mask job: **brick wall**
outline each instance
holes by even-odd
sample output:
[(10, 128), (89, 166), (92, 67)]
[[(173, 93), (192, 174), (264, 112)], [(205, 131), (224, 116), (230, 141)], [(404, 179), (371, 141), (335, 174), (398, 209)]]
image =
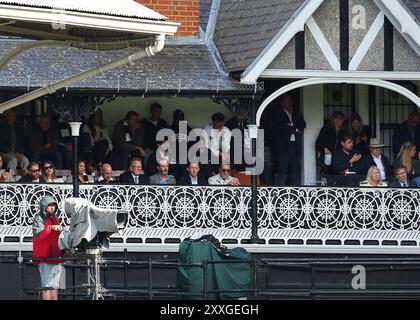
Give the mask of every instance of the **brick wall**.
[(167, 17), (171, 21), (182, 23), (178, 29), (177, 36), (193, 36), (198, 34), (199, 30), (199, 0), (136, 0), (141, 4)]

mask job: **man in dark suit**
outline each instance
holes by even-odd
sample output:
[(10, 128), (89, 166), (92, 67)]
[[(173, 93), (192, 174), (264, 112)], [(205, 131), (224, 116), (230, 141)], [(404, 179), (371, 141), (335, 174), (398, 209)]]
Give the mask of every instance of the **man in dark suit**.
[(379, 169), (381, 176), (381, 180), (390, 182), (393, 179), (391, 166), (389, 161), (387, 157), (381, 153), (381, 148), (386, 146), (373, 138), (368, 146), (370, 151), (368, 154), (364, 155), (362, 159), (363, 163), (363, 174), (366, 175), (368, 171), (371, 166), (375, 166)]
[(411, 141), (415, 143), (418, 150), (420, 147), (420, 125), (419, 127), (420, 120), (420, 116), (417, 110), (411, 112), (407, 120), (397, 127), (393, 133), (392, 141), (393, 143), (393, 148), (394, 156), (397, 156), (403, 143), (407, 141)]
[(139, 158), (131, 158), (130, 161), (130, 168), (129, 166), (130, 171), (124, 173), (119, 176), (119, 183), (124, 184), (133, 184), (148, 185), (149, 183), (149, 178), (141, 173), (142, 171), (142, 160)]
[(150, 117), (142, 119), (141, 125), (144, 129), (144, 142), (143, 147), (152, 151), (156, 150), (158, 146), (156, 142), (156, 136), (159, 131), (160, 130), (168, 127), (166, 122), (161, 118), (162, 106), (158, 103), (153, 103), (150, 107)]
[(341, 186), (352, 187), (358, 186), (361, 179), (361, 175), (364, 169), (362, 160), (362, 155), (354, 150), (354, 142), (353, 137), (349, 134), (344, 134), (341, 139), (341, 148), (336, 150), (333, 154), (332, 161), (333, 166), (335, 171), (336, 177), (337, 186)]
[(291, 95), (286, 95), (281, 98), (280, 103), (281, 108), (278, 112), (275, 123), (276, 128), (275, 147), (278, 174), (276, 180), (276, 185), (284, 186), (288, 177), (290, 177), (290, 183), (294, 186), (299, 186), (301, 183), (301, 166), (302, 144), (302, 132), (306, 127), (306, 123), (300, 113), (294, 109), (293, 101)]
[(398, 187), (405, 188), (412, 188), (416, 187), (416, 185), (408, 180), (407, 168), (403, 165), (400, 165), (394, 169), (394, 173), (395, 181), (394, 181), (388, 186), (395, 188), (400, 188)]
[(140, 125), (139, 120), (139, 114), (134, 111), (129, 111), (126, 115), (125, 119), (121, 120), (117, 122), (114, 128), (113, 135), (113, 141), (114, 151), (117, 156), (118, 162), (118, 169), (126, 169), (127, 164), (129, 158), (140, 157), (145, 157), (148, 150), (145, 149), (143, 145), (145, 129)]
[(40, 165), (36, 162), (30, 162), (28, 166), (28, 173), (19, 180), (19, 182), (28, 183), (45, 183), (45, 181), (41, 174)]
[(206, 180), (199, 176), (200, 166), (198, 162), (190, 162), (188, 165), (187, 170), (187, 174), (180, 178), (179, 184), (182, 185), (207, 185)]

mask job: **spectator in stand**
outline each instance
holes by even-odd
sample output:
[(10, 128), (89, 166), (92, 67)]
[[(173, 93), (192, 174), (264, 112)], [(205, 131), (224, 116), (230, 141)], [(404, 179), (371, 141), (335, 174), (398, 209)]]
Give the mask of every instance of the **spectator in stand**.
[(13, 176), (9, 172), (4, 169), (3, 168), (3, 160), (1, 154), (0, 156), (0, 182), (14, 182), (14, 180)]
[(211, 161), (211, 157), (210, 155), (211, 151), (206, 147), (204, 138), (201, 136), (197, 142), (196, 140), (189, 149), (188, 156), (188, 160), (191, 162), (196, 162), (200, 164), (200, 174), (206, 182), (210, 176), (215, 175), (215, 173), (212, 168)]
[(176, 184), (176, 181), (174, 177), (175, 176), (169, 175), (169, 168), (170, 162), (166, 159), (163, 158), (158, 161), (157, 170), (158, 168), (158, 173), (150, 177), (150, 184), (163, 185), (172, 185)]
[[(78, 181), (81, 185), (82, 184), (93, 182), (94, 181), (89, 181), (89, 177), (86, 171), (86, 165), (85, 161), (81, 160), (79, 160), (78, 163)], [(66, 183), (72, 183), (73, 181), (73, 173), (66, 179)]]
[(112, 143), (107, 129), (103, 121), (103, 111), (99, 108), (96, 112), (89, 117), (87, 125), (84, 125), (82, 130), (86, 135), (88, 139), (89, 151), (92, 152), (94, 162), (96, 165), (110, 160), (110, 154), (112, 150)]
[(180, 175), (180, 170), (178, 165), (176, 161), (176, 155), (169, 152), (169, 145), (168, 141), (163, 141), (165, 142), (158, 141), (158, 149), (152, 152), (148, 158), (146, 163), (145, 174), (150, 177), (158, 173), (158, 160), (165, 159), (169, 161), (169, 174), (174, 176), (177, 181)]
[(322, 128), (316, 141), (316, 150), (319, 154), (319, 162), (321, 165), (321, 175), (326, 177), (328, 185), (334, 185), (335, 181), (334, 176), (334, 169), (332, 165), (332, 155), (335, 151), (335, 150), (341, 146), (340, 141), (341, 136), (343, 132), (342, 127), (345, 120), (345, 115), (341, 112), (337, 111), (332, 114), (329, 123)]
[[(187, 132), (183, 133), (180, 133), (179, 123), (182, 121), (185, 121), (185, 115), (183, 111), (179, 109), (176, 109), (173, 114), (173, 121), (170, 127), (168, 128), (174, 131), (177, 136), (177, 140), (184, 140), (188, 141), (188, 135), (191, 131), (192, 129), (186, 122), (186, 126)], [(180, 136), (178, 135), (183, 134)]]
[(62, 167), (62, 156), (58, 151), (59, 133), (58, 129), (51, 124), (51, 114), (45, 113), (40, 116), (38, 121), (32, 128), (29, 132), (29, 141), (32, 153), (32, 157), (33, 161), (42, 161), (49, 160), (53, 162), (56, 168), (61, 169)]
[(129, 111), (126, 115), (125, 119), (121, 120), (115, 125), (113, 135), (113, 145), (115, 152), (118, 156), (118, 164), (120, 169), (125, 169), (130, 158), (142, 158), (146, 156), (146, 151), (143, 146), (144, 138), (144, 128), (140, 126), (139, 119), (139, 114), (134, 111)]
[[(205, 126), (203, 133), (203, 137), (205, 142), (206, 148), (210, 150), (212, 155), (213, 161), (211, 161), (213, 171), (217, 172), (219, 168), (217, 164), (230, 161), (230, 153), (231, 131), (224, 125), (224, 121), (225, 117), (222, 113), (216, 113), (212, 115), (212, 125)], [(216, 159), (219, 160), (215, 163), (214, 163)]]
[(39, 164), (36, 162), (30, 162), (28, 166), (28, 173), (19, 180), (19, 182), (25, 182), (38, 183), (45, 183), (45, 181), (43, 177), (41, 176), (41, 172)]
[(274, 140), (276, 152), (277, 167), (278, 175), (275, 183), (280, 186), (285, 186), (288, 178), (291, 186), (299, 186), (301, 183), (301, 167), (302, 145), (302, 137), (303, 131), (306, 127), (306, 123), (301, 114), (296, 110), (294, 110), (294, 103), (292, 97), (289, 95), (285, 95), (280, 98), (280, 108), (277, 112), (275, 124), (276, 128)]
[[(73, 151), (73, 147), (71, 131), (70, 124), (69, 126), (70, 119), (67, 115), (63, 118), (59, 118), (57, 122), (59, 133), (58, 151), (60, 152), (62, 159), (62, 169), (70, 169), (72, 162)], [(83, 134), (79, 139), (79, 143), (83, 146)], [(79, 148), (79, 151), (83, 148)]]
[(129, 171), (124, 173), (119, 176), (119, 183), (126, 184), (135, 184), (148, 185), (149, 183), (149, 178), (146, 176), (142, 174), (142, 159), (138, 158), (131, 158), (130, 161)]
[[(190, 142), (188, 137), (192, 129), (185, 120), (184, 112), (179, 109), (176, 109), (173, 114), (173, 122), (169, 128), (175, 133), (176, 151), (175, 163), (177, 168), (176, 169), (170, 168), (174, 166), (171, 162), (169, 173), (175, 176), (177, 181), (186, 170), (187, 166), (187, 163), (181, 163), (181, 154), (186, 152), (181, 147), (183, 143), (188, 149), (191, 147), (192, 143)], [(179, 132), (184, 124), (187, 132)], [(180, 127), (180, 121), (182, 125)]]
[(109, 163), (105, 163), (103, 164), (102, 165), (102, 173), (99, 177), (97, 181), (98, 183), (103, 184), (113, 184), (117, 182), (112, 178), (112, 167)]
[(39, 213), (35, 215), (33, 225), (33, 258), (41, 260), (35, 260), (35, 264), (37, 264), (40, 274), (41, 280), (42, 296), (43, 300), (57, 300), (60, 281), (61, 269), (61, 264), (62, 260), (59, 259), (61, 255), (58, 244), (58, 239), (63, 228), (61, 226), (57, 216), (58, 206), (55, 200), (48, 195), (41, 199), (39, 205), (40, 209)]
[(219, 174), (213, 176), (208, 179), (208, 184), (211, 185), (223, 185), (240, 186), (240, 184), (239, 179), (238, 179), (234, 177), (230, 176), (231, 170), (231, 165), (229, 164), (220, 164)]
[(50, 161), (48, 160), (44, 162), (42, 166), (42, 176), (46, 183), (63, 183), (64, 181), (63, 179), (56, 176), (56, 170), (53, 163)]
[(190, 162), (187, 167), (187, 174), (180, 178), (179, 184), (182, 185), (207, 185), (206, 180), (199, 175), (200, 170), (200, 166), (198, 162)]
[[(234, 116), (227, 121), (226, 121), (225, 125), (231, 132), (234, 130), (241, 130), (241, 139), (235, 138), (231, 139), (230, 148), (230, 155), (231, 163), (234, 164), (234, 168), (238, 171), (245, 171), (247, 166), (245, 162), (245, 155), (246, 153), (250, 154), (251, 150), (251, 141), (248, 132), (247, 127), (249, 123), (248, 118), (249, 106), (246, 104), (238, 104), (233, 107)], [(238, 150), (242, 150), (241, 151), (242, 162), (237, 161), (240, 159), (235, 159), (235, 152), (238, 152)]]
[(27, 157), (23, 153), (25, 140), (23, 127), (19, 126), (17, 123), (17, 115), (15, 110), (10, 109), (5, 112), (5, 119), (0, 125), (0, 153), (7, 165), (7, 168), (15, 170), (18, 166), (22, 169), (26, 171), (29, 161)]
[(403, 165), (399, 165), (394, 169), (394, 173), (395, 181), (394, 181), (390, 184), (390, 188), (391, 187), (413, 188), (416, 187), (416, 184), (409, 181), (408, 178), (408, 173), (407, 168)]
[(380, 170), (375, 166), (371, 166), (367, 172), (367, 176), (365, 181), (360, 182), (360, 186), (371, 187), (386, 187), (388, 186), (386, 182), (382, 181), (381, 176)]
[(145, 118), (141, 120), (141, 125), (144, 129), (144, 142), (143, 147), (148, 151), (153, 151), (157, 149), (156, 136), (159, 130), (163, 129), (168, 127), (166, 122), (161, 118), (162, 106), (158, 103), (153, 103), (150, 107), (150, 118)]
[(366, 155), (369, 151), (368, 144), (369, 146), (371, 135), (371, 129), (367, 126), (363, 125), (362, 119), (359, 114), (353, 114), (349, 121), (349, 125), (348, 132), (352, 137), (354, 141), (354, 149), (358, 151), (362, 155)]
[(402, 145), (398, 154), (394, 162), (394, 169), (402, 165), (406, 167), (408, 175), (408, 180), (416, 184), (416, 186), (420, 186), (420, 159), (418, 158), (418, 154), (416, 149), (416, 145), (410, 141), (405, 141)]
[(392, 142), (393, 140), (393, 148), (394, 156), (397, 156), (400, 151), (401, 147), (405, 142), (410, 141), (414, 142), (417, 149), (420, 149), (420, 127), (419, 125), (420, 121), (420, 117), (419, 112), (416, 110), (409, 114), (408, 119), (398, 126), (393, 133)]
[(390, 182), (392, 179), (392, 169), (389, 161), (387, 157), (381, 153), (381, 148), (386, 146), (376, 139), (372, 139), (368, 147), (370, 151), (368, 154), (364, 155), (362, 160), (364, 169), (364, 174), (367, 174), (368, 170), (373, 166), (376, 166), (380, 172), (380, 176), (381, 180)]
[(352, 136), (348, 134), (344, 134), (341, 139), (341, 148), (336, 150), (333, 154), (332, 162), (335, 170), (337, 177), (336, 181), (338, 186), (354, 187), (359, 185), (360, 176), (363, 172), (363, 167), (362, 156), (359, 152), (354, 150), (354, 142)]

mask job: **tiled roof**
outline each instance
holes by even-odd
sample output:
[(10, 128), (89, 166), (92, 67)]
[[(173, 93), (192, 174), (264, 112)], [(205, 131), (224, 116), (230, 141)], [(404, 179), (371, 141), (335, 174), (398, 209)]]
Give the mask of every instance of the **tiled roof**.
[[(188, 91), (205, 92), (253, 92), (254, 88), (240, 84), (237, 80), (220, 74), (213, 62), (212, 58), (205, 45), (192, 45), (190, 46), (165, 46), (162, 52), (154, 57), (150, 57), (139, 60), (133, 65), (124, 66), (72, 85), (70, 89), (108, 90), (135, 91), (140, 95), (146, 91), (150, 94), (163, 91), (176, 92), (180, 91), (180, 95)], [(14, 88), (34, 90), (34, 88), (42, 87), (97, 66), (98, 60), (96, 51), (65, 47), (51, 46), (32, 49), (20, 55), (0, 71), (0, 88)], [(103, 64), (109, 62), (117, 57), (122, 57), (136, 49), (132, 48), (124, 50), (100, 52), (100, 59)], [(10, 39), (0, 39), (0, 58), (13, 49), (22, 44), (17, 38)]]
[(223, 0), (219, 11), (218, 20), (214, 37), (214, 41), (225, 64), (230, 72), (237, 71), (242, 71), (246, 69), (264, 48), (274, 37), (280, 30), (283, 25), (290, 19), (293, 14), (302, 4), (305, 0)]
[(418, 23), (419, 21), (420, 23), (420, 0), (402, 0), (403, 2), (415, 17)]
[(35, 7), (74, 11), (87, 13), (111, 15), (144, 19), (159, 20), (167, 20), (166, 17), (132, 0), (0, 0), (0, 4), (5, 4)]
[(209, 17), (212, 5), (213, 0), (200, 0), (200, 25), (201, 29), (205, 32), (206, 30)]

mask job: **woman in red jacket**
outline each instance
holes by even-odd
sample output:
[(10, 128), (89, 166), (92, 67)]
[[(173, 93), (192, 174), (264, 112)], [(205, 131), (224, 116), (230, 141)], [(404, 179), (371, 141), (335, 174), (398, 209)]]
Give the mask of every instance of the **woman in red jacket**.
[(58, 239), (61, 232), (62, 228), (56, 214), (58, 206), (55, 200), (51, 196), (46, 196), (40, 200), (40, 212), (34, 217), (33, 228), (33, 257), (37, 259), (35, 262), (38, 266), (40, 272), (42, 293), (43, 300), (57, 300), (61, 270), (61, 264), (62, 260), (53, 258), (59, 258), (61, 255), (58, 245)]

